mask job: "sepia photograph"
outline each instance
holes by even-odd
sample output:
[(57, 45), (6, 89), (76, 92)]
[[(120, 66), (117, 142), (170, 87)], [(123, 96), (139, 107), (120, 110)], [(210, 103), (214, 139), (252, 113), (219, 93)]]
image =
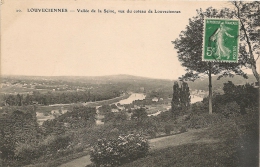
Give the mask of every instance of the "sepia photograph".
[(197, 1), (113, 0), (1, 0), (1, 28), (0, 83), (0, 167), (259, 167), (259, 113), (260, 1)]

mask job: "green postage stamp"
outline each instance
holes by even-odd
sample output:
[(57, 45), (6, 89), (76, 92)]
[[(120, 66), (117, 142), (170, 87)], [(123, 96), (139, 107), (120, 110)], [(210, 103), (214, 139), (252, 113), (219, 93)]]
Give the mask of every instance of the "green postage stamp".
[(204, 20), (203, 53), (203, 61), (230, 62), (236, 62), (238, 61), (239, 37), (239, 20), (222, 19), (212, 18), (207, 18)]

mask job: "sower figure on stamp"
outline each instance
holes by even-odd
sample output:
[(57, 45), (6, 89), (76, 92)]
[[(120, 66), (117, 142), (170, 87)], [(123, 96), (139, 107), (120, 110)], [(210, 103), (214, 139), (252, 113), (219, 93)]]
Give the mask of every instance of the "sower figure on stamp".
[(227, 31), (232, 29), (230, 28), (225, 26), (223, 22), (219, 25), (221, 26), (210, 36), (210, 44), (211, 42), (212, 41), (216, 43), (214, 49), (214, 55), (218, 56), (217, 57), (216, 59), (221, 59), (221, 56), (226, 57), (229, 59), (231, 51), (228, 47), (225, 46), (225, 42), (227, 39), (226, 40), (225, 35), (229, 37), (234, 38), (234, 36), (230, 35)]

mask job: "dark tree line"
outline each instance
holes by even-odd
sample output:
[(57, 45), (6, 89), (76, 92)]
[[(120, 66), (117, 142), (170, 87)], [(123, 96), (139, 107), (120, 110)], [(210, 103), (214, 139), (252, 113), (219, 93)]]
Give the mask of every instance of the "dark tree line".
[(55, 92), (41, 93), (38, 91), (34, 91), (33, 94), (25, 94), (27, 95), (19, 94), (15, 95), (11, 94), (7, 95), (2, 95), (1, 99), (2, 99), (1, 105), (4, 106), (6, 105), (11, 106), (25, 106), (35, 104), (47, 105), (56, 104), (65, 104), (82, 102), (82, 103), (86, 102), (97, 101), (105, 100), (113, 98), (118, 97), (123, 93), (119, 90), (111, 88), (101, 88), (96, 90), (95, 90), (72, 92)]

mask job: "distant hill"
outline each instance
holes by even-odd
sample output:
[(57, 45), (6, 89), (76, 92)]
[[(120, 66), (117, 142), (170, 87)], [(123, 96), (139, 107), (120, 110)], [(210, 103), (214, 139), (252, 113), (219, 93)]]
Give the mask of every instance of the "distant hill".
[[(244, 79), (243, 77), (237, 75), (231, 78), (232, 77), (223, 77), (219, 80), (217, 80), (217, 77), (219, 76), (213, 76), (212, 79), (212, 86), (213, 90), (217, 90), (222, 89), (224, 83), (228, 83), (226, 82), (231, 81), (235, 84), (241, 84), (252, 83), (256, 82), (256, 81), (255, 77), (251, 74), (252, 75), (248, 75), (248, 79)], [(205, 78), (201, 79), (197, 79), (196, 81), (192, 82), (188, 82), (189, 88), (194, 90), (195, 89), (203, 90), (207, 91), (208, 89), (208, 78)]]
[[(14, 83), (25, 82), (41, 83), (45, 82), (49, 85), (70, 84), (79, 85), (96, 85), (103, 84), (128, 85), (129, 90), (134, 91), (143, 87), (148, 91), (151, 91), (160, 89), (165, 91), (172, 92), (172, 87), (174, 83), (174, 80), (160, 79), (156, 79), (152, 78), (121, 74), (121, 75), (96, 76), (2, 76), (1, 80), (2, 84), (4, 82)], [(245, 79), (240, 76), (235, 76), (232, 78), (228, 77), (224, 77), (217, 81), (217, 76), (212, 76), (213, 91), (222, 89), (224, 83), (231, 81), (235, 84), (240, 84), (251, 83), (256, 82), (254, 75), (248, 75), (249, 79)], [(193, 82), (187, 82), (191, 90), (197, 89), (207, 91), (208, 89), (208, 78), (200, 78)]]
[(138, 81), (136, 82), (143, 81), (147, 81), (164, 82), (168, 82), (171, 80), (163, 79), (157, 79), (145, 77), (129, 75), (121, 74), (120, 75), (116, 75), (98, 76), (17, 76), (13, 75), (9, 76), (4, 76), (3, 74), (2, 78), (4, 81), (4, 79), (23, 80), (42, 81), (50, 80), (51, 81), (60, 81), (79, 82), (84, 82), (88, 83), (99, 84), (100, 82), (104, 83), (109, 82), (127, 82)]
[[(150, 91), (158, 91), (171, 92), (173, 81), (165, 79), (157, 79), (137, 76), (127, 75), (109, 75), (107, 76), (1, 76), (1, 83), (5, 84), (5, 88), (2, 88), (2, 92), (7, 93), (11, 93), (18, 92), (16, 93), (34, 91), (30, 89), (32, 88), (45, 90), (47, 86), (48, 90), (45, 91), (54, 90), (52, 89), (61, 88), (65, 87), (63, 91), (70, 90), (85, 89), (102, 87), (106, 86), (111, 85), (111, 88), (116, 86), (118, 90), (131, 91), (129, 92)], [(19, 91), (20, 89), (25, 87), (31, 88), (28, 90), (23, 90)]]

